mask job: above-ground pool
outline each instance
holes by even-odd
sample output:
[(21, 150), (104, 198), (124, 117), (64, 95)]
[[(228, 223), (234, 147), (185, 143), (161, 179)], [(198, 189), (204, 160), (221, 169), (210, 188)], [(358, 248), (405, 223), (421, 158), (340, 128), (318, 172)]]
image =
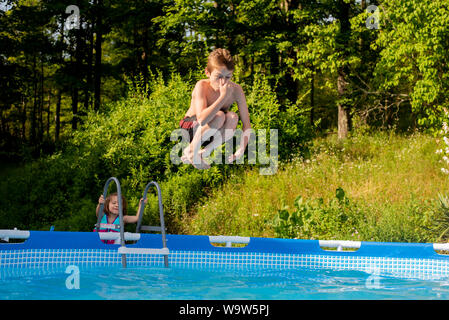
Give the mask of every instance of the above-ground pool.
[[(219, 237), (180, 235), (166, 235), (166, 248), (162, 246), (161, 235), (137, 233), (125, 233), (125, 245), (103, 243), (99, 238), (118, 237), (119, 233), (36, 231), (13, 231), (17, 238), (24, 238), (23, 243), (0, 243), (0, 299), (27, 299), (31, 300), (50, 299), (167, 299), (223, 300), (228, 299), (275, 300), (306, 299), (449, 299), (449, 256), (437, 253), (435, 249), (446, 249), (446, 245), (407, 243), (389, 243), (277, 239), (267, 238)], [(8, 232), (0, 229), (0, 237), (7, 238)]]

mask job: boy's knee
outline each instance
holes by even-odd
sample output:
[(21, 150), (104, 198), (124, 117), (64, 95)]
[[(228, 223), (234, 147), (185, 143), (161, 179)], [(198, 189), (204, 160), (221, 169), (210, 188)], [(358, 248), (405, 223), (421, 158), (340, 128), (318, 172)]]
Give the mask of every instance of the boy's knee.
[(237, 125), (239, 119), (238, 115), (234, 112), (231, 111), (226, 114), (226, 121), (228, 121), (236, 125)]
[(221, 127), (224, 123), (226, 119), (226, 116), (224, 112), (220, 110), (220, 111), (217, 112), (213, 120), (216, 124), (217, 127)]
[(215, 117), (220, 118), (224, 118), (225, 117), (225, 113), (222, 111), (220, 110), (217, 112)]

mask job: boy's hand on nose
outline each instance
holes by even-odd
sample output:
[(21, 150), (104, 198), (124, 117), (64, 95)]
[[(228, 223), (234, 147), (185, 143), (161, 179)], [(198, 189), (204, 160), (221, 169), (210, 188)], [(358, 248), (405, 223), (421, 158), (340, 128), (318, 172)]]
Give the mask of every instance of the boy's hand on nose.
[(219, 88), (220, 92), (220, 96), (225, 97), (230, 87), (230, 84), (225, 82), (220, 82)]

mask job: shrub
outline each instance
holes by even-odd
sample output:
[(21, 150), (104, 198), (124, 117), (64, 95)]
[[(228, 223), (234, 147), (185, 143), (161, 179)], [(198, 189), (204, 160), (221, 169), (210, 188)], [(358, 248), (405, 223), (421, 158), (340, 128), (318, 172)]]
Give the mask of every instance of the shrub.
[[(255, 130), (260, 129), (278, 129), (278, 151), (280, 160), (290, 160), (299, 154), (307, 151), (308, 144), (314, 136), (313, 129), (308, 116), (308, 110), (301, 109), (301, 98), (296, 105), (290, 104), (282, 107), (278, 101), (274, 88), (271, 88), (266, 77), (262, 75), (257, 75), (251, 87), (247, 91), (247, 102), (252, 125)], [(268, 142), (270, 137), (267, 137)]]
[(277, 237), (288, 238), (315, 239), (359, 239), (360, 237), (358, 229), (361, 221), (365, 218), (359, 208), (346, 197), (343, 189), (339, 188), (336, 191), (336, 196), (327, 203), (321, 199), (304, 201), (302, 197), (298, 196), (295, 200), (295, 210), (290, 213), (287, 206), (279, 210), (274, 222), (274, 229)]
[(406, 203), (399, 205), (384, 205), (375, 207), (348, 199), (341, 188), (337, 188), (335, 198), (326, 203), (321, 199), (304, 201), (300, 195), (295, 201), (295, 210), (290, 213), (287, 207), (279, 210), (274, 220), (273, 226), (277, 237), (289, 238), (355, 240), (389, 242), (436, 242), (434, 223), (438, 214), (433, 203), (422, 203), (413, 197)]
[(440, 214), (438, 218), (435, 221), (435, 227), (437, 233), (438, 231), (438, 241), (442, 241), (447, 242), (449, 241), (449, 196), (447, 195), (442, 195), (440, 194), (438, 198), (438, 210)]

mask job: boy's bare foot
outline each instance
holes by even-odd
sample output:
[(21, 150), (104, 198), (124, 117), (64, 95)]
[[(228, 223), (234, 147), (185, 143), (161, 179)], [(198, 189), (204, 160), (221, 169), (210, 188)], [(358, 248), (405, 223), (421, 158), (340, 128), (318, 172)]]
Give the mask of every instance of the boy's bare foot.
[(202, 157), (202, 152), (199, 152), (198, 156), (200, 161), (200, 163), (197, 163), (197, 161), (194, 161), (194, 157), (188, 152), (184, 151), (183, 154), (183, 156), (181, 156), (181, 161), (185, 164), (191, 164), (197, 169), (201, 170), (208, 169), (210, 168), (210, 164), (207, 163)]

